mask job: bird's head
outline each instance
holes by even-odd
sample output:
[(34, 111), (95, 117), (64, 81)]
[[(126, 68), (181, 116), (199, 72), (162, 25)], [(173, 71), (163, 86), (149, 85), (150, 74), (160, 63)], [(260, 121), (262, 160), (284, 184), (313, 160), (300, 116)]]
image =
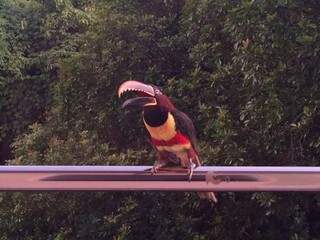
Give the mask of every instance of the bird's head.
[(161, 89), (157, 86), (150, 84), (146, 84), (138, 81), (130, 80), (121, 84), (118, 90), (118, 96), (120, 97), (125, 94), (123, 93), (129, 92), (133, 92), (137, 94), (139, 96), (132, 98), (128, 99), (122, 104), (122, 108), (136, 107), (143, 108), (150, 106), (158, 106), (164, 108), (165, 108), (169, 111), (173, 109), (174, 109), (174, 107), (170, 100), (166, 95), (162, 93)]

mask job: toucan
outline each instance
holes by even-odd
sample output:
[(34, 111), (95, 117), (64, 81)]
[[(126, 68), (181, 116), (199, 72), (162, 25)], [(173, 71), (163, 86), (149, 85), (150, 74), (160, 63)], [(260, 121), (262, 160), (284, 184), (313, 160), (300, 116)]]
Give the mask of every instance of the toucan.
[[(192, 175), (195, 168), (201, 165), (200, 163), (197, 145), (196, 132), (192, 120), (183, 112), (178, 110), (169, 98), (169, 97), (162, 93), (160, 88), (151, 84), (146, 84), (138, 81), (130, 80), (122, 83), (118, 89), (118, 96), (120, 97), (127, 92), (134, 92), (139, 96), (128, 99), (122, 104), (122, 108), (141, 108), (142, 110), (143, 122), (150, 136), (150, 141), (157, 154), (157, 159), (154, 164), (152, 170), (152, 174), (156, 174), (160, 168), (171, 162), (178, 164), (183, 167), (188, 169), (189, 182), (192, 178)], [(200, 198), (208, 199), (213, 202), (218, 202), (213, 192), (199, 192), (198, 194)]]

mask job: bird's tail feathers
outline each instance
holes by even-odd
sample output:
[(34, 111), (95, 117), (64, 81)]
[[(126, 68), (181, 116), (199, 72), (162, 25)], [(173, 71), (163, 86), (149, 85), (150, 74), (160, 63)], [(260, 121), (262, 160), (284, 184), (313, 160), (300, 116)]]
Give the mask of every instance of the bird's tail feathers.
[(197, 193), (201, 200), (202, 199), (206, 199), (210, 201), (210, 202), (217, 203), (218, 201), (214, 193), (215, 192), (197, 192)]

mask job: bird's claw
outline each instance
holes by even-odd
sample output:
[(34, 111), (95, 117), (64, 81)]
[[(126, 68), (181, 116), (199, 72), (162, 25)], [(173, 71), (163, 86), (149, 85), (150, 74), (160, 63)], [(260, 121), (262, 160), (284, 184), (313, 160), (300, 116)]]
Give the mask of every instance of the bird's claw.
[(196, 166), (193, 162), (191, 158), (189, 161), (190, 161), (189, 172), (189, 183), (191, 181), (193, 174), (194, 170)]
[(151, 175), (155, 175), (157, 173), (157, 169), (154, 165), (151, 170)]
[(154, 165), (151, 170), (151, 175), (155, 175), (158, 171), (159, 169), (162, 165)]

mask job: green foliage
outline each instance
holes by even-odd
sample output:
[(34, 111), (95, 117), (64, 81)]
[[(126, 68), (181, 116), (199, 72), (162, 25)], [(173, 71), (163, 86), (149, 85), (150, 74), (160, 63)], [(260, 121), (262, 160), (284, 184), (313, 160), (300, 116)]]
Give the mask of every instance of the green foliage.
[[(140, 114), (122, 112), (116, 90), (121, 82), (128, 79), (136, 79), (161, 86), (179, 108), (192, 117), (198, 131), (202, 162), (207, 165), (303, 165), (318, 166), (320, 150), (319, 123), (320, 30), (319, 21), (320, 5), (315, 1), (227, 1), (205, 0), (172, 1), (72, 0), (27, 1), (17, 0), (0, 2), (0, 143), (8, 145), (13, 139), (11, 164), (40, 165), (122, 165), (152, 165), (154, 156), (142, 126)], [(234, 239), (319, 239), (320, 222), (318, 209), (320, 200), (318, 194), (285, 193), (218, 193), (219, 203), (215, 206), (198, 200), (196, 194), (182, 193), (45, 193), (29, 194), (1, 193), (0, 198), (0, 225), (1, 239)]]
[[(74, 7), (71, 2), (55, 1), (36, 1), (17, 0), (13, 1), (5, 1), (1, 3), (0, 14), (0, 116), (0, 150), (2, 153), (0, 157), (0, 162), (6, 159), (10, 156), (9, 146), (13, 139), (23, 133), (29, 125), (36, 121), (44, 121), (46, 117), (46, 112), (50, 110), (50, 104), (52, 97), (51, 86), (52, 82), (57, 81), (58, 64), (60, 59), (70, 55), (75, 51), (77, 44), (76, 37), (79, 33), (83, 32), (89, 23), (90, 15), (81, 10)], [(83, 4), (79, 4), (81, 8)]]

